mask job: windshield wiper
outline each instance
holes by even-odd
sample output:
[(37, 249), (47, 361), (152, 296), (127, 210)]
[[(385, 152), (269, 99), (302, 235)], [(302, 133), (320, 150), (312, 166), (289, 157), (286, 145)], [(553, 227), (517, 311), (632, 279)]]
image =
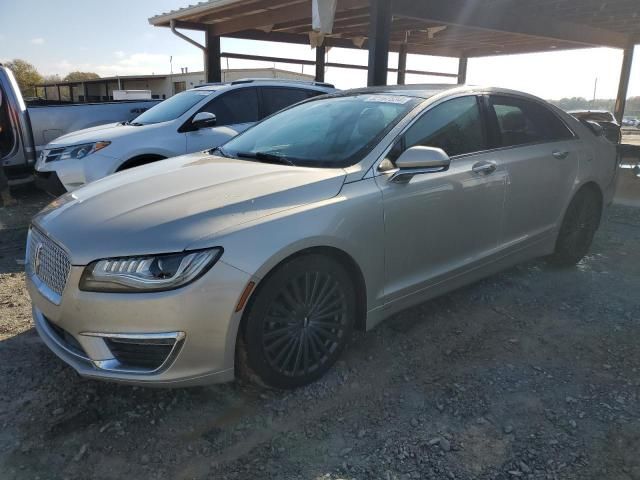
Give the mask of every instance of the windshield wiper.
[(122, 125), (135, 126), (143, 126), (143, 124), (138, 122), (135, 122), (127, 121), (122, 123), (124, 124)]
[(256, 160), (268, 163), (272, 163), (283, 164), (292, 166), (296, 166), (294, 162), (293, 162), (285, 156), (272, 153), (264, 152), (236, 152), (236, 157), (241, 158), (256, 159)]

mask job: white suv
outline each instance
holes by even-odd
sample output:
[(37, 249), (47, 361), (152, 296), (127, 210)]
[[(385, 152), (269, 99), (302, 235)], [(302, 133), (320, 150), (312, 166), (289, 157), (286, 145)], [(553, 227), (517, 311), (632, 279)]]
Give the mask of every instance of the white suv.
[(333, 86), (325, 83), (284, 80), (257, 80), (247, 79), (224, 84), (208, 84), (179, 93), (146, 111), (130, 122), (109, 124), (77, 131), (55, 139), (44, 148), (36, 164), (36, 184), (55, 196), (74, 189), (119, 171), (170, 157), (209, 149), (219, 146), (260, 120), (288, 106), (315, 96), (336, 91)]

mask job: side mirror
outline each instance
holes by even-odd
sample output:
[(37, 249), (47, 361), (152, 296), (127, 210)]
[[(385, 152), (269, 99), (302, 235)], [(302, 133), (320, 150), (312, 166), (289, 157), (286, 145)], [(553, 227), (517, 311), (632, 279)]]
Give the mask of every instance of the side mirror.
[(216, 124), (217, 120), (216, 115), (209, 112), (199, 112), (192, 118), (191, 124), (192, 128), (196, 130), (203, 128), (212, 127)]
[(449, 156), (442, 149), (433, 147), (421, 146), (414, 146), (404, 151), (395, 162), (396, 170), (389, 180), (396, 183), (407, 183), (416, 175), (440, 172), (448, 170), (451, 161)]

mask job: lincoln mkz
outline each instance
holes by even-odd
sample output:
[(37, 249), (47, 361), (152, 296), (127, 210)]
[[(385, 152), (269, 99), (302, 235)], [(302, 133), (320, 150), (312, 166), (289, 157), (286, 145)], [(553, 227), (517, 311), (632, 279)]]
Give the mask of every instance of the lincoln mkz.
[(492, 88), (417, 86), (355, 90), (312, 98), (269, 117), (215, 150), (177, 157), (110, 176), (59, 198), (34, 218), (27, 242), (27, 280), (36, 328), (48, 347), (83, 376), (142, 385), (183, 386), (232, 380), (239, 371), (267, 386), (288, 388), (304, 385), (322, 376), (340, 356), (355, 329), (366, 331), (396, 312), (526, 260), (543, 256), (560, 265), (573, 265), (587, 254), (605, 208), (610, 203), (617, 169), (616, 147), (600, 133), (538, 98), (512, 91)]

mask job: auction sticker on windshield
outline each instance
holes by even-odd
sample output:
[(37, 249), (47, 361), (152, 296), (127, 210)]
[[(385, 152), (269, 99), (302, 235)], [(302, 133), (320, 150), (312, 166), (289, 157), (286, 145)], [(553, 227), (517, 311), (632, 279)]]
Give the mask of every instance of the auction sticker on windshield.
[(364, 98), (364, 102), (388, 103), (399, 104), (404, 104), (411, 101), (412, 97), (403, 96), (385, 95), (369, 95)]

